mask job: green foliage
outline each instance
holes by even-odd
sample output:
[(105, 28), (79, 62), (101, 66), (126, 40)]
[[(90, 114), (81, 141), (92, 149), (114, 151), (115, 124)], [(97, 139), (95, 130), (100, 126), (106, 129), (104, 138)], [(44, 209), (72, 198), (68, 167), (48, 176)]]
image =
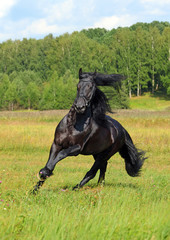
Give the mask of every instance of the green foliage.
[(7, 107), (7, 105), (9, 110), (13, 110), (13, 107), (15, 103), (16, 99), (16, 94), (17, 94), (16, 90), (17, 88), (15, 82), (11, 82), (13, 83), (9, 83), (8, 89), (6, 91), (4, 97), (5, 104), (3, 105)]
[(31, 109), (31, 108), (36, 109), (38, 109), (39, 105), (40, 96), (40, 92), (38, 87), (35, 82), (29, 82), (29, 83), (26, 88), (26, 95), (28, 104), (28, 108)]
[(152, 23), (138, 23), (130, 27), (114, 29), (110, 31), (100, 28), (84, 30), (70, 34), (67, 33), (58, 37), (53, 37), (52, 33), (40, 40), (26, 39), (13, 41), (9, 40), (0, 44), (0, 109), (18, 109), (22, 108), (29, 109), (57, 109), (70, 108), (76, 94), (76, 86), (78, 79), (78, 71), (81, 66), (84, 71), (92, 72), (96, 70), (103, 73), (118, 73), (123, 74), (127, 77), (124, 81), (123, 88), (119, 92), (113, 90), (115, 96), (111, 106), (114, 108), (128, 108), (128, 98), (124, 95), (135, 95), (140, 96), (144, 93), (150, 91), (153, 95), (155, 91), (164, 91), (168, 96), (170, 91), (170, 87), (169, 83), (170, 79), (170, 23), (153, 21)]
[(8, 90), (10, 84), (8, 75), (6, 74), (1, 74), (0, 77), (0, 108), (3, 108), (5, 105), (5, 95)]
[(53, 73), (50, 79), (50, 82), (45, 84), (44, 89), (42, 94), (42, 98), (40, 104), (40, 109), (44, 110), (47, 109), (69, 109), (72, 104), (75, 98), (76, 88), (76, 82), (75, 82), (73, 77), (69, 70), (68, 70), (65, 74), (64, 76), (59, 78), (56, 71)]
[(121, 88), (119, 87), (114, 88), (106, 87), (100, 87), (100, 88), (106, 95), (109, 101), (110, 105), (112, 109), (125, 109), (129, 108), (129, 100), (127, 94), (127, 90), (125, 86), (125, 84), (122, 84)]
[(88, 38), (93, 39), (100, 43), (102, 43), (103, 39), (107, 33), (108, 31), (106, 29), (102, 28), (97, 28), (93, 29), (91, 28), (87, 30), (82, 30), (81, 32), (85, 34)]
[(166, 75), (165, 76), (161, 76), (162, 85), (163, 85), (166, 91), (168, 96), (170, 96), (170, 60), (167, 66), (166, 73)]

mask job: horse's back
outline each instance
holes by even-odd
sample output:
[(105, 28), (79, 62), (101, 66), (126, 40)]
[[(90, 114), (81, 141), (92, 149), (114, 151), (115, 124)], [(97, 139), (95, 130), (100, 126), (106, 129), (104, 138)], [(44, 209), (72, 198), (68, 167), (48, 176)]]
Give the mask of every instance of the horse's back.
[(116, 120), (110, 117), (111, 116), (106, 116), (107, 121), (109, 122), (111, 126), (115, 128), (117, 132), (117, 140), (122, 141), (124, 141), (125, 137), (125, 133), (126, 131), (124, 127)]
[(107, 122), (108, 122), (115, 128), (116, 128), (119, 133), (123, 133), (124, 129), (122, 125), (116, 120), (107, 115), (106, 118)]

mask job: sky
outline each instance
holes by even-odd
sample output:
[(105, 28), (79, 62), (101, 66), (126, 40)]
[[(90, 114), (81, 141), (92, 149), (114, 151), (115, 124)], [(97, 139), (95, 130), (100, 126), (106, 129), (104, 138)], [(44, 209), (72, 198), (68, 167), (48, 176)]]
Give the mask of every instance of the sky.
[(22, 40), (24, 38), (34, 38), (39, 39), (44, 37), (51, 33), (55, 36), (61, 35), (67, 32), (70, 33), (84, 29), (101, 27), (110, 30), (113, 28), (130, 26), (138, 22), (145, 22), (149, 23), (153, 21), (166, 21), (170, 22), (170, 0), (0, 0), (0, 43), (9, 39), (15, 40), (18, 39)]

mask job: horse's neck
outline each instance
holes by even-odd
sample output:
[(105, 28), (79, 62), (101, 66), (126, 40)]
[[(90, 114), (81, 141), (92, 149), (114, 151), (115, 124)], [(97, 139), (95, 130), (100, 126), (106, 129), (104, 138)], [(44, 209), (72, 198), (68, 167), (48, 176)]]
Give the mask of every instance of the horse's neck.
[(85, 112), (82, 114), (77, 113), (75, 110), (74, 106), (72, 106), (68, 114), (67, 121), (68, 127), (71, 131), (74, 128), (79, 131), (83, 131), (90, 123), (91, 117), (91, 109), (89, 108), (87, 108)]
[(74, 126), (76, 119), (76, 112), (73, 104), (69, 111), (67, 118), (67, 124), (69, 129), (70, 129)]
[(76, 121), (74, 127), (76, 130), (81, 131), (85, 130), (90, 124), (91, 116), (91, 109), (89, 108), (87, 108), (85, 112), (82, 114), (80, 114), (76, 113)]

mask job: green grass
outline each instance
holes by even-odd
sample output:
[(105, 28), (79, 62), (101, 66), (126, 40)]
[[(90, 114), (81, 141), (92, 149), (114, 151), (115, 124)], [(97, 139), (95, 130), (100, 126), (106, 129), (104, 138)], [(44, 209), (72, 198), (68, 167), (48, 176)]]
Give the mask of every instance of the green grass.
[(133, 109), (150, 110), (157, 110), (155, 111), (164, 110), (170, 110), (170, 100), (167, 99), (163, 96), (151, 96), (150, 94), (146, 94), (146, 95), (138, 97), (132, 97), (130, 100), (130, 108)]
[(18, 113), (0, 112), (0, 182), (0, 227), (0, 240), (16, 240), (20, 239), (25, 240), (54, 240), (73, 240), (77, 239), (84, 240), (99, 239), (97, 240), (112, 239), (130, 239), (135, 240), (152, 239), (150, 240), (170, 239), (170, 206), (169, 202), (170, 162), (169, 154), (170, 150), (169, 112), (139, 111), (129, 110), (127, 111), (119, 111), (112, 116), (122, 123), (128, 131), (139, 148), (144, 149), (147, 153), (148, 158), (144, 165), (141, 177), (137, 178), (132, 178), (128, 176), (124, 168), (124, 163), (118, 154), (117, 154), (110, 159), (106, 176), (106, 182), (105, 186), (97, 186), (97, 176), (79, 191), (72, 191), (72, 187), (78, 183), (89, 169), (93, 163), (93, 156), (84, 156), (70, 157), (60, 162), (54, 171), (54, 175), (45, 182), (38, 195), (34, 196), (29, 194), (29, 192), (37, 182), (36, 175), (40, 168), (44, 166), (48, 158), (49, 150), (53, 139), (55, 127), (57, 123), (67, 111), (30, 112)]

